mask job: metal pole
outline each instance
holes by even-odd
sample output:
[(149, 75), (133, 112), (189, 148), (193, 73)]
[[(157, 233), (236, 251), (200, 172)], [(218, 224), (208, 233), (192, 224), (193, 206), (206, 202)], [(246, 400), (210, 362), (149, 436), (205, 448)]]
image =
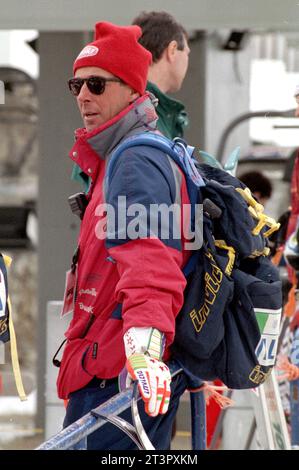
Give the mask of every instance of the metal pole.
[(206, 450), (206, 407), (204, 395), (204, 391), (199, 391), (197, 392), (191, 392), (190, 395), (191, 415), (192, 437), (192, 450)]

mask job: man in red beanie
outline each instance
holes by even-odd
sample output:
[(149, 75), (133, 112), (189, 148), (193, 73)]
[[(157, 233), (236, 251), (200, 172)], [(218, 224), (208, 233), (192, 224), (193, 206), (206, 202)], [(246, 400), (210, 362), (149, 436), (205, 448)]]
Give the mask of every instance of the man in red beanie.
[[(88, 185), (78, 244), (68, 276), (63, 313), (73, 310), (73, 318), (65, 335), (67, 340), (62, 359), (57, 384), (59, 398), (69, 399), (64, 424), (67, 426), (110, 398), (137, 379), (143, 401), (139, 410), (143, 426), (156, 449), (169, 449), (172, 424), (177, 409), (180, 396), (186, 388), (186, 377), (180, 373), (172, 382), (166, 362), (170, 357), (170, 347), (175, 335), (175, 318), (183, 303), (183, 293), (186, 282), (181, 268), (188, 257), (183, 241), (175, 236), (175, 227), (170, 227), (169, 238), (163, 239), (160, 228), (156, 231), (147, 225), (147, 218), (152, 204), (172, 206), (175, 202), (189, 203), (185, 180), (179, 169), (160, 151), (146, 146), (132, 147), (122, 152), (117, 161), (108, 187), (105, 177), (108, 163), (116, 146), (125, 139), (138, 133), (156, 131), (157, 116), (150, 96), (145, 91), (147, 76), (152, 55), (137, 42), (142, 32), (138, 26), (121, 27), (105, 22), (96, 24), (95, 40), (84, 48), (75, 60), (73, 69), (74, 77), (68, 81), (70, 92), (75, 96), (85, 127), (76, 131), (76, 141), (69, 156), (81, 168)], [(88, 436), (87, 442), (88, 449), (134, 449), (135, 445), (127, 436), (110, 424)], [(146, 215), (140, 224), (144, 224), (145, 232), (136, 234), (135, 225), (132, 235), (132, 210), (138, 205), (144, 208)], [(130, 420), (128, 411), (121, 415)], [(116, 220), (114, 231), (110, 228)]]

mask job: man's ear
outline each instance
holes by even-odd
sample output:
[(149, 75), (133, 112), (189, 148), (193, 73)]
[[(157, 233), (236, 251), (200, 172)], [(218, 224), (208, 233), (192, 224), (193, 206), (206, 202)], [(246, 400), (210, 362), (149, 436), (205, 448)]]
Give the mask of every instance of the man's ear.
[(175, 59), (177, 50), (178, 50), (178, 45), (176, 40), (172, 40), (168, 45), (164, 52), (165, 56), (166, 57), (168, 61), (172, 63)]
[(134, 102), (140, 95), (141, 94), (137, 92), (132, 89), (130, 91), (130, 104)]

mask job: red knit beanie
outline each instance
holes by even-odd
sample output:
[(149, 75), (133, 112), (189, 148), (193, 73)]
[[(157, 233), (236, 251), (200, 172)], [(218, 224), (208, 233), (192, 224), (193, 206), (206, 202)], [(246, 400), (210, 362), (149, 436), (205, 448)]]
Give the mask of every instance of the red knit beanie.
[(142, 95), (145, 91), (147, 79), (148, 68), (151, 63), (152, 59), (151, 53), (137, 42), (142, 33), (141, 29), (138, 25), (128, 26), (119, 26), (106, 22), (98, 22), (95, 28), (95, 40), (91, 43), (85, 46), (76, 59), (73, 66), (74, 75), (77, 68), (93, 66), (101, 68), (120, 78), (127, 84)]

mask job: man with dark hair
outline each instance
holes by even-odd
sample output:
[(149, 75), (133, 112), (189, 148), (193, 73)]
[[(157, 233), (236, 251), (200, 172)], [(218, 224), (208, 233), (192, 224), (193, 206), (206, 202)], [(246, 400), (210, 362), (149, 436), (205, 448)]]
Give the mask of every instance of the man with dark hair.
[(157, 113), (159, 118), (158, 123), (158, 129), (166, 136), (172, 139), (177, 136), (182, 137), (185, 128), (188, 123), (187, 116), (183, 104), (167, 95), (167, 93), (173, 93), (179, 91), (181, 87), (187, 71), (190, 51), (188, 44), (188, 38), (187, 33), (181, 24), (177, 22), (173, 16), (166, 12), (142, 12), (131, 22), (141, 27), (142, 31), (142, 35), (139, 42), (152, 53), (153, 61), (149, 69), (147, 90), (153, 93), (158, 99)]

